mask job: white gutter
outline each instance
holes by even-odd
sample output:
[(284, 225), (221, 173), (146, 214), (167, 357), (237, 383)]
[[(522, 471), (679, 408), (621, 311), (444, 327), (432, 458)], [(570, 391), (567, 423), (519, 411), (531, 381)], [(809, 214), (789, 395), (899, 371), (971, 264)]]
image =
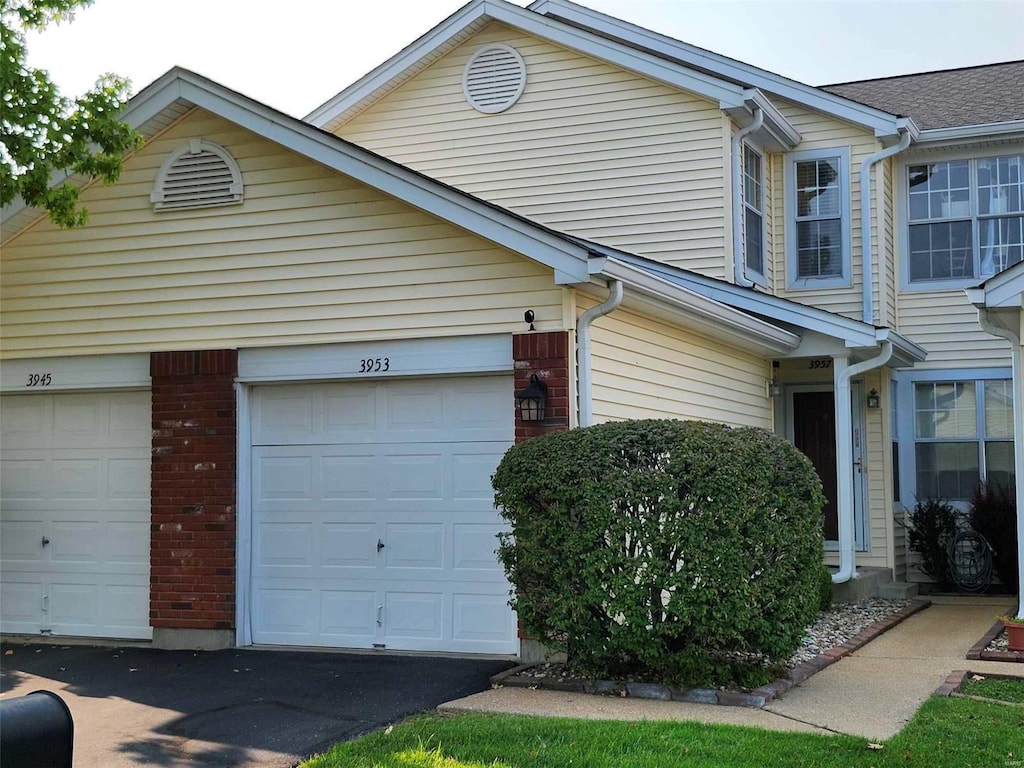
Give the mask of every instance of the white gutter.
[(593, 419), (591, 348), (591, 326), (595, 320), (610, 313), (621, 304), (623, 296), (623, 284), (619, 279), (608, 280), (609, 296), (603, 303), (589, 309), (579, 317), (577, 329), (577, 361), (579, 396), (579, 427), (591, 426)]
[(911, 131), (907, 128), (900, 128), (900, 142), (893, 146), (870, 155), (863, 160), (860, 167), (861, 213), (861, 224), (863, 299), (863, 322), (874, 325), (873, 294), (873, 259), (871, 241), (871, 182), (872, 166), (878, 162), (908, 149), (911, 139)]
[(851, 381), (853, 377), (884, 365), (893, 357), (893, 343), (886, 340), (877, 356), (853, 365), (848, 365), (848, 358), (838, 356), (834, 360), (834, 382), (837, 471), (837, 494), (840, 564), (838, 572), (832, 575), (833, 583), (843, 583), (849, 580), (856, 574), (855, 565), (854, 473), (852, 443)]
[[(1024, 422), (1024, 380), (1022, 374), (1021, 340), (1019, 333), (995, 325), (992, 321), (987, 306), (977, 306), (979, 323), (984, 330), (991, 334), (1009, 340), (1011, 347), (1013, 399), (1013, 413), (1015, 480), (1016, 500), (1024, 499)], [(1018, 563), (1024, 564), (1024, 505), (1018, 501), (1016, 508), (1017, 551)], [(1018, 595), (1024, 596), (1024, 566), (1018, 570)], [(1024, 619), (1024, 597), (1018, 601), (1017, 617)]]
[(753, 287), (754, 283), (745, 276), (742, 231), (742, 140), (751, 133), (760, 129), (764, 122), (764, 111), (759, 107), (754, 108), (754, 119), (752, 123), (734, 134), (732, 138), (732, 216), (733, 238), (734, 280), (736, 284), (749, 288)]

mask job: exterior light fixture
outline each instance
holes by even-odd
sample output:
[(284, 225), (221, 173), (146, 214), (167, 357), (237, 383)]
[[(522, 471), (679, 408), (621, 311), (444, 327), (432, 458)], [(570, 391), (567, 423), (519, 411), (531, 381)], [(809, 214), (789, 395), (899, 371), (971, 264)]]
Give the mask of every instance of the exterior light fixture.
[(876, 409), (880, 407), (880, 397), (876, 389), (873, 388), (869, 393), (867, 397), (867, 407), (872, 409)]
[(545, 417), (545, 410), (548, 388), (546, 384), (538, 379), (537, 374), (531, 374), (529, 384), (526, 388), (516, 394), (520, 414), (522, 421), (543, 421)]

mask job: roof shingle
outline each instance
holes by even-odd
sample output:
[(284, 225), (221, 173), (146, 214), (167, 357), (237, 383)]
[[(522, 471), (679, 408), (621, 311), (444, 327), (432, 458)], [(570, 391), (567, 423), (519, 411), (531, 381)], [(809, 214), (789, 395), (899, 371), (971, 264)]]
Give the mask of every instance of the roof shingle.
[(822, 86), (823, 90), (897, 115), (913, 118), (921, 130), (1011, 121), (1024, 119), (1024, 60), (994, 64)]

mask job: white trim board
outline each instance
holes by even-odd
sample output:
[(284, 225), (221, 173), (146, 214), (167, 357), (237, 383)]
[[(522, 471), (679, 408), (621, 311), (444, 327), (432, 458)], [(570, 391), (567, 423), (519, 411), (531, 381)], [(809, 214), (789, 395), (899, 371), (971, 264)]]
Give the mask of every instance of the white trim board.
[(513, 370), (511, 335), (485, 335), (476, 336), (346, 343), (318, 345), (240, 349), (238, 360), (238, 381), (244, 383), (363, 379), (467, 373), (509, 372)]
[(7, 393), (22, 392), (49, 392), (88, 389), (130, 389), (147, 388), (151, 386), (150, 367), (150, 356), (145, 353), (132, 354), (5, 360), (0, 365), (0, 391)]

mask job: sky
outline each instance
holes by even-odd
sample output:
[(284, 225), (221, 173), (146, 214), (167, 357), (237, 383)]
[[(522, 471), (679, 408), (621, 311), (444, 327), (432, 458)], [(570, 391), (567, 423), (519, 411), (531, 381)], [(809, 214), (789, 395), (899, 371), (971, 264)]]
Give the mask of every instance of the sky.
[[(131, 78), (135, 92), (178, 64), (296, 117), (300, 118), (429, 30), (463, 5), (463, 0), (121, 0), (96, 0), (93, 6), (77, 11), (74, 20), (28, 36), (29, 64), (49, 71), (65, 95), (74, 96), (88, 89), (100, 73), (111, 72)], [(684, 41), (812, 85), (1024, 59), (1024, 0), (885, 0), (575, 0), (581, 4)], [(512, 0), (517, 5), (526, 6), (529, 0)]]

